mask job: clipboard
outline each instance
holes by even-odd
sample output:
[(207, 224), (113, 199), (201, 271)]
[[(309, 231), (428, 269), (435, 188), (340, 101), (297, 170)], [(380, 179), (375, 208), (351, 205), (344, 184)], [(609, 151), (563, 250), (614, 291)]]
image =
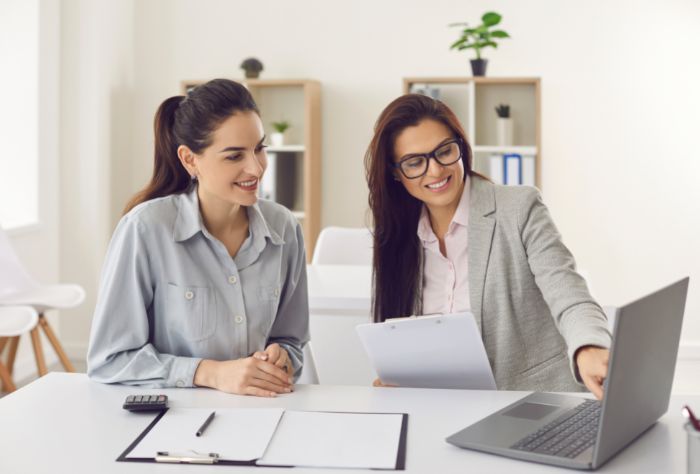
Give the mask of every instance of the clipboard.
[(382, 323), (361, 324), (355, 327), (359, 337), (377, 374), (383, 383), (404, 387), (458, 389), (493, 390), (497, 389), (493, 374), (478, 327), (472, 313), (464, 312), (461, 313), (431, 315), (389, 319)]
[[(408, 413), (372, 413), (284, 410), (279, 422), (275, 427), (272, 436), (267, 443), (264, 454), (261, 458), (245, 460), (232, 460), (218, 454), (220, 453), (192, 450), (160, 451), (154, 452), (152, 457), (130, 457), (130, 455), (158, 425), (170, 410), (179, 410), (171, 408), (160, 412), (154, 419), (120, 455), (115, 461), (122, 462), (171, 463), (188, 464), (201, 464), (233, 466), (272, 467), (300, 467), (351, 468), (381, 470), (405, 470), (405, 465)], [(306, 442), (303, 433), (299, 435), (289, 430), (296, 426), (301, 426), (301, 421), (296, 421), (297, 425), (293, 424), (292, 418), (305, 421), (310, 417), (325, 418), (327, 423), (337, 421), (339, 417), (348, 421), (362, 424), (361, 416), (365, 420), (371, 419), (376, 420), (375, 416), (392, 415), (391, 422), (394, 424), (398, 422), (398, 436), (390, 437), (396, 450), (396, 457), (391, 459), (391, 467), (385, 462), (382, 467), (374, 467), (370, 466), (358, 467), (343, 465), (311, 464), (303, 463), (270, 463), (269, 454), (274, 462), (275, 453), (278, 460), (280, 452), (285, 450), (285, 444), (289, 444), (290, 448)], [(304, 449), (294, 451), (304, 451), (299, 455), (303, 458), (309, 450), (305, 444)], [(362, 433), (362, 437), (369, 439), (368, 433)], [(285, 424), (284, 419), (286, 415), (290, 421)], [(309, 439), (308, 445), (315, 442)], [(347, 450), (347, 444), (343, 449)], [(328, 435), (324, 432), (322, 436)]]

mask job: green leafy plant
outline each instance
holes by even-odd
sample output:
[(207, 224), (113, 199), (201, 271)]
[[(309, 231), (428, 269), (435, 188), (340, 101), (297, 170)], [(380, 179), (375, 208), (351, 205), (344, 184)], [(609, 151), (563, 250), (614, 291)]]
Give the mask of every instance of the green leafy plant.
[(495, 109), (498, 116), (498, 117), (503, 118), (509, 118), (510, 116), (510, 109), (509, 105), (503, 104), (499, 104)]
[(279, 133), (283, 133), (290, 127), (290, 123), (285, 120), (281, 120), (283, 121), (272, 122), (271, 124), (275, 131)]
[(481, 17), (482, 23), (476, 27), (470, 28), (467, 23), (455, 23), (448, 25), (451, 27), (462, 27), (463, 29), (460, 38), (451, 45), (449, 49), (456, 49), (460, 51), (467, 49), (474, 49), (476, 54), (476, 59), (481, 59), (481, 49), (489, 47), (498, 48), (497, 39), (510, 38), (509, 34), (502, 30), (492, 30), (492, 28), (501, 22), (502, 16), (495, 12), (487, 12)]

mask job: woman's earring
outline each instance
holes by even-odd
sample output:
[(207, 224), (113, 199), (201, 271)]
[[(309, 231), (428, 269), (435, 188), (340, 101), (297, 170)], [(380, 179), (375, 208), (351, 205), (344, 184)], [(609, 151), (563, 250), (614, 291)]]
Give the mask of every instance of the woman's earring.
[(194, 173), (192, 176), (191, 174), (191, 179), (192, 183), (195, 183), (197, 181), (197, 177)]

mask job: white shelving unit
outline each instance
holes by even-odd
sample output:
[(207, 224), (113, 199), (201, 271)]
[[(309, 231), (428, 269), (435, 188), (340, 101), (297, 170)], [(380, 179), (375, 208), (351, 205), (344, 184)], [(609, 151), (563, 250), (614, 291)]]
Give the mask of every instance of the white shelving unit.
[[(540, 78), (461, 77), (411, 77), (403, 79), (403, 92), (407, 93), (430, 89), (433, 94), (437, 88), (438, 98), (450, 107), (463, 125), (473, 153), (473, 169), (479, 173), (489, 176), (491, 168), (491, 156), (496, 155), (517, 154), (534, 164), (534, 185), (541, 187), (541, 169), (542, 168)], [(513, 144), (508, 146), (499, 146), (497, 140), (497, 115), (494, 108), (500, 104), (506, 104), (510, 106), (513, 129)]]
[(301, 153), (305, 152), (306, 148), (304, 145), (284, 145), (280, 146), (267, 146), (267, 153), (284, 153), (297, 152)]

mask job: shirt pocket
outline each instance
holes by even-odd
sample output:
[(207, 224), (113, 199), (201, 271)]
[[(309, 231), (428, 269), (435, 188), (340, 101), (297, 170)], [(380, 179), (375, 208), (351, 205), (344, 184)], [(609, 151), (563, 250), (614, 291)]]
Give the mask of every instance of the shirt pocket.
[(217, 327), (217, 319), (211, 299), (211, 289), (207, 287), (189, 286), (184, 286), (168, 283), (166, 302), (167, 316), (172, 322), (174, 327), (179, 331), (182, 338), (189, 341), (201, 341), (214, 335)]
[(263, 325), (264, 332), (267, 337), (276, 318), (279, 300), (280, 292), (279, 286), (275, 285), (262, 285), (258, 287), (258, 300), (263, 318), (261, 319), (266, 322)]

